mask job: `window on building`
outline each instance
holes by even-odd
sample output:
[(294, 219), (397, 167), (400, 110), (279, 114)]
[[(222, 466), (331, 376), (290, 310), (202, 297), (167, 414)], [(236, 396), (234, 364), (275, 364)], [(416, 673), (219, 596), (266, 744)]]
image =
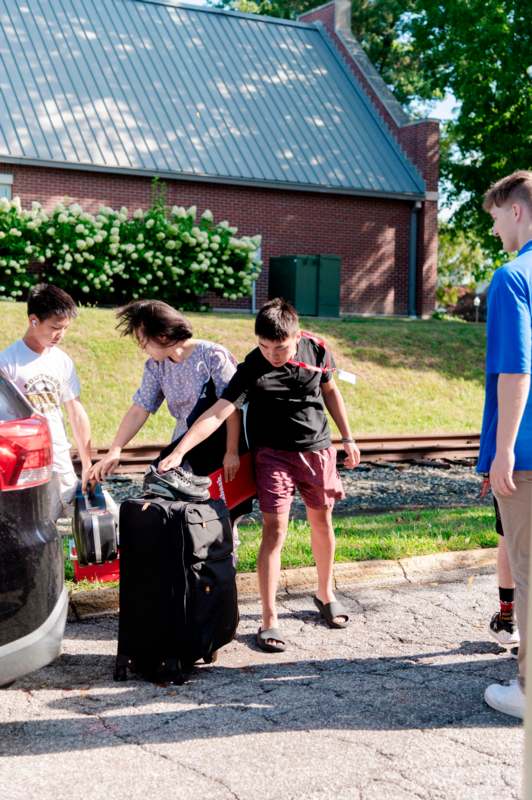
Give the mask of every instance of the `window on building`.
[(0, 173), (0, 198), (4, 198), (11, 199), (12, 195), (13, 176), (9, 174), (4, 174)]

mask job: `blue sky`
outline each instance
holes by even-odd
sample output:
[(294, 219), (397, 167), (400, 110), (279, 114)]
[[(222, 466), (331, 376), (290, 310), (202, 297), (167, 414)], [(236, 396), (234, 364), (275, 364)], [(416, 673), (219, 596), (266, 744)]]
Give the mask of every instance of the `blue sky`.
[(443, 100), (436, 104), (430, 112), (431, 117), (444, 121), (452, 118), (454, 112), (456, 108), (457, 104), (456, 98), (452, 95), (447, 95)]

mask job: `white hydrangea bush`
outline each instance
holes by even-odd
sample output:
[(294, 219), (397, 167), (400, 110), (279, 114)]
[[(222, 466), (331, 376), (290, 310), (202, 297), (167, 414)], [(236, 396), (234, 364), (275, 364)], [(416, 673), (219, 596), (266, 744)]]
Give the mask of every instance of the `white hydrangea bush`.
[(37, 202), (28, 210), (22, 209), (19, 199), (10, 200), (0, 199), (0, 298), (18, 300), (25, 296), (28, 288), (37, 278), (59, 285), (81, 302), (96, 304), (114, 304), (148, 296), (163, 299), (182, 307), (199, 307), (202, 297), (211, 291), (230, 301), (250, 295), (252, 284), (260, 272), (260, 236), (237, 237), (237, 229), (224, 220), (216, 223), (210, 210), (205, 210), (198, 219), (196, 207), (165, 206), (157, 201), (149, 210), (137, 209), (131, 212), (126, 207), (116, 210), (102, 206), (96, 214), (87, 213), (77, 204), (66, 199), (47, 213)]
[(33, 281), (29, 272), (29, 265), (36, 261), (44, 264), (45, 258), (42, 251), (42, 225), (46, 222), (47, 217), (40, 204), (34, 202), (29, 210), (22, 209), (19, 197), (12, 200), (0, 197), (0, 298), (16, 301), (26, 296), (29, 287)]

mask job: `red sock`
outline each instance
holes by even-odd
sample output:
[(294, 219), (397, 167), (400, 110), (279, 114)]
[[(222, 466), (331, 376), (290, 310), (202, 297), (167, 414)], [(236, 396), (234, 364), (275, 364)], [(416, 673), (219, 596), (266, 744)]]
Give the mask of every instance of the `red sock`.
[(500, 616), (502, 620), (511, 622), (514, 618), (514, 589), (503, 588), (499, 587), (500, 607)]

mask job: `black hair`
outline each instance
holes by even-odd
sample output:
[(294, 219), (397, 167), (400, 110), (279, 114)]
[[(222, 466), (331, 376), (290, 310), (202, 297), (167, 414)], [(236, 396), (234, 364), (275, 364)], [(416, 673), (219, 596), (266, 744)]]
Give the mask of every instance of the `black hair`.
[(299, 329), (299, 320), (298, 315), (294, 307), (287, 301), (281, 298), (276, 298), (269, 301), (260, 308), (255, 321), (255, 334), (259, 337), (272, 341), (281, 341), (297, 333)]
[(73, 320), (77, 315), (77, 307), (72, 297), (66, 292), (60, 288), (51, 284), (39, 283), (32, 287), (28, 293), (27, 304), (27, 311), (28, 315), (35, 315), (41, 322), (53, 316), (67, 317)]
[(156, 300), (140, 300), (131, 302), (115, 311), (118, 320), (117, 327), (122, 336), (132, 335), (139, 341), (143, 339), (154, 340), (163, 345), (172, 344), (190, 339), (192, 335), (192, 327), (190, 323), (181, 313), (165, 302)]

